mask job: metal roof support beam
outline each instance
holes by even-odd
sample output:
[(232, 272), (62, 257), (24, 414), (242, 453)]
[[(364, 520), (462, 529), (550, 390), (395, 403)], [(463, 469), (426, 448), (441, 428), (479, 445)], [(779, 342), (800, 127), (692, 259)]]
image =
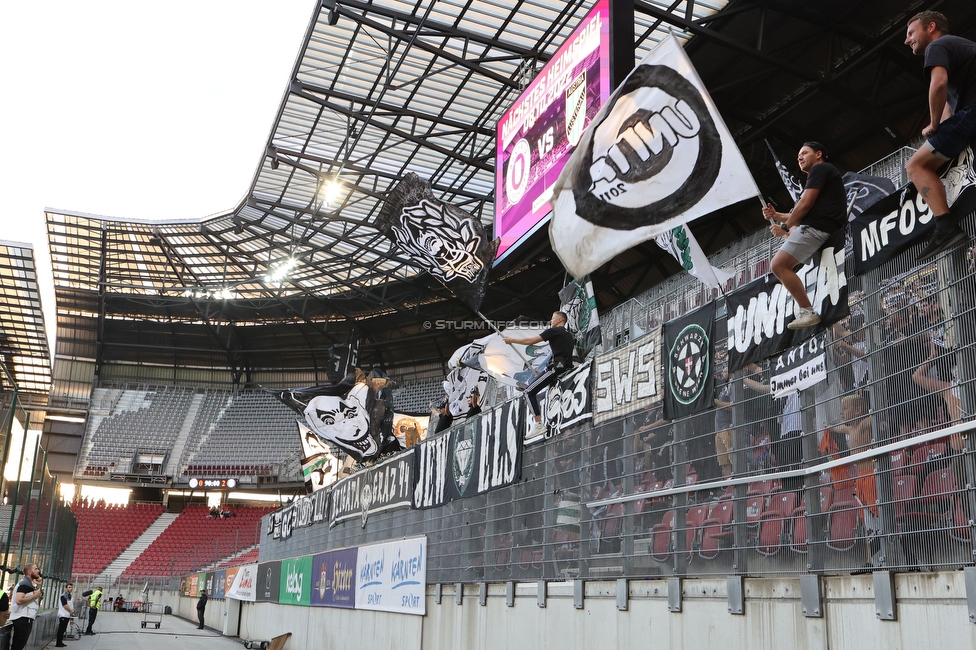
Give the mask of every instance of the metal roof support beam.
[(458, 162), (490, 172), (494, 172), (494, 167), (488, 164), (485, 159), (470, 158), (459, 154), (454, 151), (433, 143), (424, 137), (416, 136), (377, 121), (371, 121), (363, 120), (362, 113), (328, 101), (305, 91), (300, 82), (293, 82), (290, 92), (295, 95), (322, 106), (330, 110), (391, 134), (422, 147), (435, 151)]

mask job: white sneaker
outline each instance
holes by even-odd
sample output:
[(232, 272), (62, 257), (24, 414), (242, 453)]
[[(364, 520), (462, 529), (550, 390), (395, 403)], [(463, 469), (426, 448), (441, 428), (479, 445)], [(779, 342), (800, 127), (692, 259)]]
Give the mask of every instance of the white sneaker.
[(794, 330), (802, 329), (816, 325), (821, 322), (821, 317), (811, 308), (801, 308), (797, 317), (791, 322), (787, 326), (789, 329)]
[(541, 422), (536, 422), (530, 432), (530, 437), (542, 436), (547, 433), (547, 427), (544, 422), (540, 421)]

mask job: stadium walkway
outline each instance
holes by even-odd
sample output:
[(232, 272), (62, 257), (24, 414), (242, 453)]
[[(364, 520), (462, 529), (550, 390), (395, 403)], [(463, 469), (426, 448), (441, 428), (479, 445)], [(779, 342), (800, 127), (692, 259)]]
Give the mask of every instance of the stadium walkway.
[[(145, 615), (138, 613), (99, 612), (94, 626), (95, 636), (82, 636), (80, 640), (66, 640), (66, 645), (73, 650), (229, 650), (233, 648), (239, 650), (242, 646), (242, 641), (229, 639), (210, 629), (198, 630), (196, 624), (172, 615), (163, 615), (160, 629), (142, 629), (141, 624)], [(46, 648), (53, 649), (56, 642), (52, 639)]]

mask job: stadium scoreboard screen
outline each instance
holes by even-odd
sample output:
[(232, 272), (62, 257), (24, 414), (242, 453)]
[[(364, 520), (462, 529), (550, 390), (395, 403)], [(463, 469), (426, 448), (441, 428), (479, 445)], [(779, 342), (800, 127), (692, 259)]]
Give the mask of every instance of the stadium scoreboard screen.
[(191, 489), (203, 488), (206, 489), (233, 489), (237, 487), (239, 481), (235, 478), (190, 478), (189, 485)]

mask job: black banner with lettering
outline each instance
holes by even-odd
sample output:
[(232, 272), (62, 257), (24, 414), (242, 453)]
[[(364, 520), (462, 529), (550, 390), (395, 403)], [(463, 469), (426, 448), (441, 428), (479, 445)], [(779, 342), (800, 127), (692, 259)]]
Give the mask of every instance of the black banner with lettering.
[(372, 513), (411, 506), (413, 483), (412, 471), (414, 467), (413, 450), (408, 450), (388, 460), (356, 473), (334, 484), (331, 489), (332, 501), (330, 525), (334, 525), (351, 518), (361, 515), (362, 527), (366, 526), (368, 516)]
[(523, 408), (521, 400), (512, 400), (467, 421), (463, 425), (452, 428), (449, 434), (426, 440), (414, 448), (414, 470), (413, 507), (423, 509), (443, 505), (450, 501), (471, 497), (516, 482), (520, 476)]
[(689, 416), (712, 407), (714, 403), (714, 360), (715, 303), (710, 303), (696, 311), (664, 325), (664, 360), (666, 364), (664, 399), (664, 418), (668, 420)]
[(798, 272), (814, 307), (822, 319), (820, 325), (800, 330), (787, 329), (787, 325), (794, 320), (797, 307), (794, 298), (772, 274), (758, 279), (727, 295), (727, 312), (729, 372), (735, 372), (748, 363), (758, 362), (806, 340), (849, 314), (847, 282), (845, 272), (845, 231), (841, 230), (831, 236), (810, 262), (804, 265)]
[(934, 229), (934, 217), (931, 210), (911, 184), (900, 191), (883, 198), (851, 221), (850, 225), (853, 247), (852, 271), (856, 275), (861, 275), (881, 266), (913, 245), (928, 238)]

